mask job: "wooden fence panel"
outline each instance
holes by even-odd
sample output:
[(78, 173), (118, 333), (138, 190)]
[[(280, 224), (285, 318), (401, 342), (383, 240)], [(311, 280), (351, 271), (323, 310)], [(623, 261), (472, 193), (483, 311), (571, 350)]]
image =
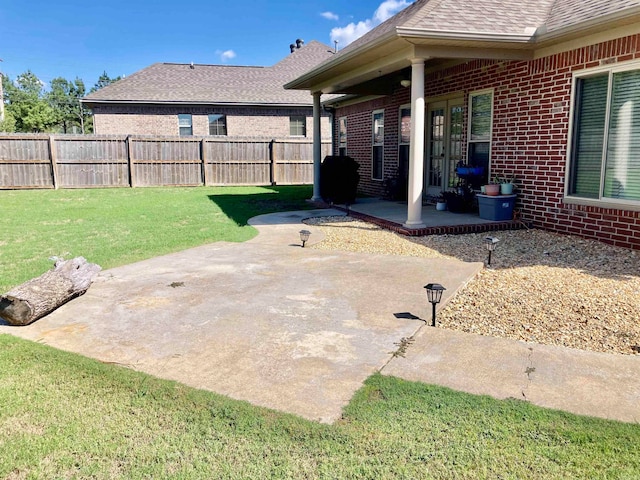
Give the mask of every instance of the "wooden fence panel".
[(0, 135), (0, 189), (22, 189), (54, 188), (51, 167), (49, 145), (49, 137), (40, 135), (20, 135), (16, 136)]
[(131, 160), (132, 176), (135, 180), (134, 186), (197, 186), (203, 184), (201, 153), (201, 138), (186, 138), (175, 137), (157, 138), (131, 137)]
[[(275, 161), (275, 171), (274, 180), (275, 184), (284, 185), (313, 184), (313, 143), (311, 139), (301, 141), (282, 140), (274, 142), (273, 148)], [(323, 158), (331, 153), (331, 144), (328, 142), (323, 142), (321, 148), (321, 158)]]
[(55, 154), (54, 158), (57, 166), (57, 188), (125, 187), (129, 185), (129, 178), (126, 136), (100, 136), (59, 137), (55, 136), (54, 141)]
[[(308, 184), (313, 182), (313, 143), (311, 139), (281, 139), (217, 137), (163, 137), (104, 135), (70, 135), (10, 134), (0, 136), (0, 189), (29, 188), (75, 188), (145, 186), (247, 185), (294, 184)], [(331, 142), (322, 142), (322, 158), (331, 152)]]
[(206, 163), (204, 168), (208, 169), (205, 176), (208, 180), (210, 185), (267, 185), (272, 183), (271, 178), (270, 141), (265, 139), (258, 140), (224, 139), (205, 139), (204, 143)]

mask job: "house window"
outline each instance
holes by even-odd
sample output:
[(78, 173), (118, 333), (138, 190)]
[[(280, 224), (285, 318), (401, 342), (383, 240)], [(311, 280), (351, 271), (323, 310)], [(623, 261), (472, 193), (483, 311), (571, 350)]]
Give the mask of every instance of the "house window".
[(575, 75), (573, 86), (573, 111), (569, 149), (568, 192), (570, 196), (607, 201), (640, 202), (640, 66), (637, 62), (633, 64), (606, 68), (599, 68)]
[(411, 111), (410, 106), (401, 106), (399, 114), (400, 126), (400, 130), (398, 150), (398, 174), (403, 182), (408, 178), (410, 146), (411, 120)]
[(374, 111), (372, 118), (372, 179), (377, 180), (382, 180), (383, 178), (384, 163), (383, 159), (384, 151), (384, 110)]
[(306, 116), (290, 116), (290, 136), (297, 136), (306, 137)]
[(469, 120), (468, 157), (468, 163), (473, 166), (484, 167), (484, 171), (488, 174), (489, 168), (491, 148), (493, 105), (493, 90), (470, 93), (469, 98)]
[(179, 131), (179, 135), (184, 136), (193, 135), (192, 120), (192, 114), (178, 114)]
[(347, 118), (342, 116), (339, 120), (338, 146), (339, 154), (341, 156), (347, 156)]
[(208, 114), (209, 128), (209, 135), (220, 135), (222, 136), (227, 135), (226, 116), (222, 114)]

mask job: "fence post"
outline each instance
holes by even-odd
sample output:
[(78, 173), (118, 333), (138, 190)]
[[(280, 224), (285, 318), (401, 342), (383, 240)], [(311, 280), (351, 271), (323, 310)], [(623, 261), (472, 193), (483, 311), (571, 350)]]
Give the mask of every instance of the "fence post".
[(130, 135), (128, 135), (126, 139), (127, 151), (127, 157), (129, 176), (129, 185), (132, 189), (135, 185), (134, 178), (134, 163), (132, 158), (133, 154), (132, 144)]
[(269, 150), (270, 160), (270, 177), (271, 185), (276, 185), (276, 159), (275, 146), (276, 140), (272, 139), (270, 142)]
[(205, 137), (203, 137), (201, 141), (201, 152), (202, 176), (204, 183), (205, 187), (209, 185), (209, 177), (207, 169), (206, 158), (206, 146)]
[(59, 187), (58, 169), (57, 160), (56, 148), (54, 139), (53, 135), (49, 135), (49, 146), (51, 167), (53, 188), (57, 190)]

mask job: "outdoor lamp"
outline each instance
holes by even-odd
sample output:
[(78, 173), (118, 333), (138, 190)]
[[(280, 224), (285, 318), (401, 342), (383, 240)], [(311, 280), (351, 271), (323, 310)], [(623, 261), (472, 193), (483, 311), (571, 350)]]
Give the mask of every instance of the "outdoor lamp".
[(489, 236), (485, 238), (485, 245), (488, 251), (488, 258), (487, 265), (490, 266), (491, 264), (491, 255), (492, 253), (495, 249), (496, 245), (499, 241), (499, 239), (494, 237)]
[(302, 230), (298, 233), (300, 234), (300, 239), (302, 243), (302, 247), (304, 248), (305, 244), (308, 240), (311, 233), (310, 231), (306, 230)]
[(424, 286), (426, 290), (427, 296), (428, 301), (431, 303), (433, 308), (432, 313), (432, 326), (436, 327), (436, 304), (440, 303), (442, 296), (444, 290), (447, 290), (442, 285), (435, 283), (431, 283)]

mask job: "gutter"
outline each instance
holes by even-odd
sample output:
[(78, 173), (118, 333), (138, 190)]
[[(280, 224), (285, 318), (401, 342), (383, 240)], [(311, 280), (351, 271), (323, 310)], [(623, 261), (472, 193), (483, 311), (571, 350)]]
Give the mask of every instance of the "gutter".
[(195, 105), (202, 106), (244, 107), (276, 107), (289, 108), (312, 107), (312, 103), (297, 104), (293, 103), (288, 103), (256, 102), (251, 103), (245, 102), (206, 102), (168, 101), (138, 100), (102, 100), (80, 99), (81, 104), (112, 105), (148, 105), (171, 106), (191, 106)]
[(613, 23), (617, 21), (640, 15), (640, 5), (630, 8), (628, 8), (599, 17), (591, 19), (566, 27), (548, 33), (545, 25), (539, 28), (536, 38), (536, 42), (549, 41), (576, 33), (578, 33), (583, 30), (609, 23)]
[(537, 31), (536, 27), (526, 27), (523, 34), (516, 34), (512, 33), (508, 34), (492, 32), (469, 32), (449, 31), (427, 30), (411, 27), (397, 27), (397, 34), (402, 37), (408, 37), (421, 39), (440, 40), (477, 41), (484, 41), (504, 43), (529, 43), (533, 41)]

